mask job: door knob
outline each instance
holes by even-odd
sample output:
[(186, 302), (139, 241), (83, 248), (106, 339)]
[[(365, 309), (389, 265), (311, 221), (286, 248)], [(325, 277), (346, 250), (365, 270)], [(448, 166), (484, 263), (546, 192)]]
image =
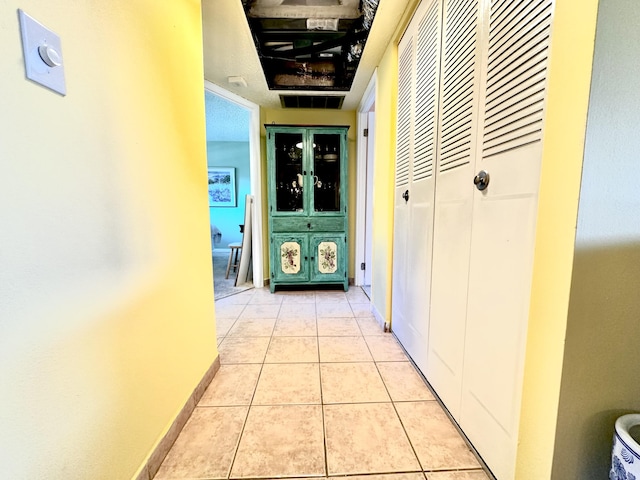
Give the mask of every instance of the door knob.
[(481, 191), (485, 190), (486, 189), (488, 185), (490, 180), (490, 176), (488, 172), (481, 170), (474, 178), (474, 183), (477, 189)]
[(404, 202), (408, 202), (409, 198), (409, 190), (406, 190), (402, 195), (402, 198), (406, 201)]

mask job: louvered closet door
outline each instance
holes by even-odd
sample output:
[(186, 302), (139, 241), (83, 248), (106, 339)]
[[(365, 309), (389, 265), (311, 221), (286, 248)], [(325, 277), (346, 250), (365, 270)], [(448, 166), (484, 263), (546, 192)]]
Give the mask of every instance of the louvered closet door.
[(422, 371), (426, 371), (429, 323), (428, 304), (430, 294), (434, 185), (434, 164), (436, 147), (437, 105), (439, 77), (439, 60), (440, 14), (437, 0), (422, 2), (399, 46), (399, 81), (394, 236), (393, 288), (392, 301), (392, 330)]
[(462, 406), (460, 425), (499, 480), (514, 478), (531, 282), (543, 127), (547, 65), (553, 4), (553, 0), (491, 0), (484, 26), (489, 33), (483, 44), (483, 98), (481, 113), (482, 147), (476, 167), (490, 173), (490, 182), (485, 191), (474, 190), (473, 219)]
[(460, 411), (464, 349), (464, 339), (467, 310), (467, 293), (473, 198), (473, 185), (470, 179), (474, 176), (476, 154), (480, 72), (479, 51), (479, 0), (446, 0), (444, 4), (444, 14), (440, 110), (438, 161), (437, 165), (433, 251), (431, 318), (427, 377), (453, 416), (458, 420)]

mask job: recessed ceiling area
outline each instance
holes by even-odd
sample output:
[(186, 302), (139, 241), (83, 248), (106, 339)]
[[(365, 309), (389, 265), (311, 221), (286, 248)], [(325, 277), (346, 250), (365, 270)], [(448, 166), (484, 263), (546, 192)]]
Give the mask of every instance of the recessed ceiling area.
[(351, 87), (373, 23), (379, 0), (243, 0), (243, 7), (269, 90), (328, 91), (349, 91)]
[[(268, 86), (248, 20), (243, 0), (202, 0), (204, 74), (205, 80), (265, 108), (278, 110), (282, 108), (280, 95), (336, 95), (345, 96), (341, 110), (356, 110), (369, 82), (385, 51), (398, 40), (393, 36), (399, 24), (403, 21), (408, 5), (417, 0), (380, 0), (375, 14), (375, 18), (349, 91), (307, 90), (292, 91), (292, 89), (270, 90)], [(287, 0), (287, 3), (296, 2), (305, 4), (301, 7), (323, 10), (330, 6), (337, 7), (335, 0), (312, 0), (310, 5), (308, 1)], [(299, 7), (299, 5), (283, 5), (283, 0), (272, 0), (264, 3), (263, 7)], [(230, 82), (229, 77), (242, 77), (247, 83)], [(339, 6), (344, 9), (355, 4), (342, 2)], [(354, 2), (359, 8), (359, 1)]]

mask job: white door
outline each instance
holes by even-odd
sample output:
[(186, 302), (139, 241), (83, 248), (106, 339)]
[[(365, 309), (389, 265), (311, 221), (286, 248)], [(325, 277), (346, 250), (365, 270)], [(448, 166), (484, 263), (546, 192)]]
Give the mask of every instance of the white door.
[(462, 405), (459, 423), (498, 479), (514, 479), (517, 446), (533, 258), (541, 155), (547, 66), (553, 4), (552, 0), (533, 2), (526, 0), (497, 1), (493, 0), (485, 18), (485, 28), (490, 32), (483, 45), (484, 59), (482, 125), (482, 150), (476, 163), (476, 169), (488, 172), (490, 181), (484, 190), (474, 190), (466, 332), (465, 336)]
[(392, 279), (392, 330), (413, 358), (415, 347), (422, 339), (422, 333), (414, 326), (410, 312), (406, 309), (408, 293), (407, 267), (408, 263), (407, 246), (407, 235), (410, 229), (410, 215), (407, 197), (409, 188), (411, 148), (412, 112), (413, 107), (412, 96), (413, 71), (412, 67), (414, 50), (413, 36), (405, 36), (399, 46), (399, 73), (397, 135), (394, 200), (393, 272)]
[[(427, 0), (417, 9), (420, 28), (412, 21), (400, 45), (400, 68), (394, 245), (393, 330), (498, 479), (505, 480), (514, 478), (531, 280), (548, 55), (554, 0)], [(435, 28), (435, 44), (441, 34), (444, 44), (434, 54), (437, 65), (432, 68), (421, 67), (420, 33), (429, 39), (429, 17), (443, 3), (442, 32)], [(430, 149), (428, 168), (419, 163), (421, 128), (437, 147), (436, 175)], [(443, 65), (433, 88), (422, 95), (420, 84), (431, 85), (429, 73)], [(433, 118), (434, 129), (425, 128), (423, 118)], [(430, 303), (430, 315), (420, 314), (420, 308)], [(415, 67), (407, 65), (415, 49)], [(430, 100), (433, 92), (436, 106)]]
[(363, 285), (370, 288), (371, 284), (371, 277), (373, 261), (372, 260), (372, 248), (373, 200), (373, 174), (375, 154), (374, 144), (375, 134), (375, 115), (374, 106), (367, 116), (367, 128), (368, 132), (367, 141), (366, 183), (365, 214), (365, 240), (364, 253), (365, 265)]
[(467, 313), (467, 294), (474, 186), (471, 180), (474, 176), (477, 147), (480, 71), (479, 38), (480, 20), (478, 0), (446, 0), (444, 4), (444, 16), (442, 62), (438, 157), (436, 184), (432, 277), (431, 315), (427, 378), (454, 417), (459, 418), (460, 408), (464, 351), (464, 338)]
[(437, 0), (423, 2), (414, 16), (419, 20), (405, 34), (399, 46), (399, 79), (396, 184), (395, 193), (393, 289), (392, 298), (392, 329), (421, 371), (426, 371), (429, 327), (429, 303), (431, 276), (431, 247), (433, 236), (434, 169), (436, 146), (437, 103), (439, 86), (440, 14)]

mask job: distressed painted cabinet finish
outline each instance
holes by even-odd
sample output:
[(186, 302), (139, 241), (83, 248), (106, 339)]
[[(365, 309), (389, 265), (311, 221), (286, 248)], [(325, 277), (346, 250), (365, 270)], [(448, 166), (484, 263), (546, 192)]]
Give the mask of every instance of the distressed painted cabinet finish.
[(338, 284), (348, 290), (347, 265), (347, 127), (309, 127), (266, 125), (268, 170), (270, 256), (270, 285), (272, 293), (279, 286)]

